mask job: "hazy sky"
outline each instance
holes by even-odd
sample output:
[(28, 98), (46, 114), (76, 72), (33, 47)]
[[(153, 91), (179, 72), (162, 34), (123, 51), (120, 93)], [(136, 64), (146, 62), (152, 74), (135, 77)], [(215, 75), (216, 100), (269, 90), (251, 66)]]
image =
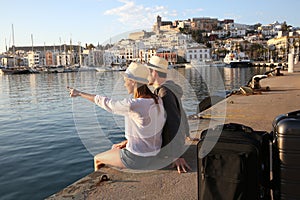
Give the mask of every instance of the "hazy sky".
[[(5, 51), (5, 44), (10, 47), (13, 43), (12, 36), (12, 24), (14, 28), (14, 42), (16, 46), (31, 46), (33, 40), (34, 45), (51, 45), (63, 43), (69, 44), (71, 38), (73, 44), (81, 43), (81, 45), (92, 43), (95, 45), (104, 43), (114, 37), (129, 31), (147, 29), (151, 29), (156, 20), (157, 14), (161, 16), (163, 21), (172, 21), (178, 19), (186, 19), (196, 17), (208, 17), (221, 19), (234, 19), (236, 23), (253, 24), (258, 23), (267, 24), (277, 21), (281, 22), (285, 21), (290, 25), (298, 27), (300, 24), (300, 18), (298, 14), (300, 6), (300, 1), (296, 0), (216, 0), (212, 1), (206, 0), (112, 0), (46, 0), (42, 1), (34, 0), (1, 0), (0, 23), (0, 52)], [(34, 37), (31, 41), (31, 35)]]

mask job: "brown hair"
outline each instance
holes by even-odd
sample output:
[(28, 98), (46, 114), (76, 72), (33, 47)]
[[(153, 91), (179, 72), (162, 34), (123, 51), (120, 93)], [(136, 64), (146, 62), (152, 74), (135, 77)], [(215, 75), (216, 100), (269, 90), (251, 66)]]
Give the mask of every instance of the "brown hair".
[(152, 93), (151, 91), (146, 84), (137, 83), (137, 86), (134, 91), (134, 98), (153, 98), (153, 99), (157, 105), (158, 103), (158, 96)]

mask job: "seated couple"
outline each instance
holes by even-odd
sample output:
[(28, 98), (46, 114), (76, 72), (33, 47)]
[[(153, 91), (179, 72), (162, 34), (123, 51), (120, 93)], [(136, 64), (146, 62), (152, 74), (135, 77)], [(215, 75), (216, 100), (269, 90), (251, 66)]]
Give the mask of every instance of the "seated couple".
[[(104, 96), (85, 93), (69, 87), (70, 93), (70, 97), (81, 97), (91, 101), (107, 111), (116, 114), (121, 115), (125, 117), (125, 135), (126, 141), (113, 145), (111, 150), (98, 154), (94, 158), (94, 168), (96, 172), (102, 165), (107, 165), (119, 168), (125, 168), (143, 170), (161, 169), (171, 164), (175, 167), (177, 167), (178, 173), (185, 172), (190, 168), (184, 159), (180, 157), (184, 152), (185, 135), (189, 136), (189, 129), (185, 113), (181, 104), (182, 88), (172, 81), (166, 81), (168, 64), (167, 60), (154, 55), (146, 66), (138, 63), (131, 63), (124, 74), (124, 85), (129, 94), (133, 94), (132, 98), (116, 101)], [(152, 84), (155, 89), (153, 94), (146, 84)]]

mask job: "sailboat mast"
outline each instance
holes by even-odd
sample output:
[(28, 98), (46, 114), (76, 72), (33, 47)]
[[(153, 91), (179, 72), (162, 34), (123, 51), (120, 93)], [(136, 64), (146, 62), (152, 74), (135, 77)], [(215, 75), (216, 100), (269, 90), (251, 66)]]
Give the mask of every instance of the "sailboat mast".
[(78, 42), (78, 46), (79, 50), (78, 48), (79, 56), (79, 66), (81, 67), (82, 66), (82, 62), (81, 51), (81, 42)]
[(14, 31), (14, 27), (12, 23), (12, 36), (13, 44), (12, 48), (13, 52), (13, 67), (17, 66), (16, 65), (15, 54), (15, 46)]
[(44, 54), (43, 63), (45, 67), (46, 65), (46, 45), (44, 41)]
[(7, 45), (7, 39), (5, 37), (5, 52), (9, 51), (8, 50)]
[(70, 38), (70, 63), (68, 63), (72, 66), (74, 64), (73, 61), (73, 49), (72, 42), (72, 38)]
[(31, 34), (31, 38), (32, 48), (32, 54), (34, 50), (33, 49), (33, 34)]

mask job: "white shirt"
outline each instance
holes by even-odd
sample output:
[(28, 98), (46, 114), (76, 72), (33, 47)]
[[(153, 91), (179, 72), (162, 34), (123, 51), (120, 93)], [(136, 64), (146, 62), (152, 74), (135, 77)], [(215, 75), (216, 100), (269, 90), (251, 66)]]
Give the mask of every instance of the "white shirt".
[(126, 147), (127, 150), (136, 155), (143, 156), (154, 156), (158, 154), (160, 150), (162, 142), (162, 138), (161, 134), (166, 118), (166, 114), (164, 109), (162, 100), (159, 98), (157, 105), (152, 98), (140, 98), (132, 99), (134, 98), (125, 99), (121, 101), (116, 101), (109, 98), (98, 95), (94, 97), (94, 101), (97, 105), (110, 112), (116, 114), (125, 116), (125, 136), (128, 141)]

